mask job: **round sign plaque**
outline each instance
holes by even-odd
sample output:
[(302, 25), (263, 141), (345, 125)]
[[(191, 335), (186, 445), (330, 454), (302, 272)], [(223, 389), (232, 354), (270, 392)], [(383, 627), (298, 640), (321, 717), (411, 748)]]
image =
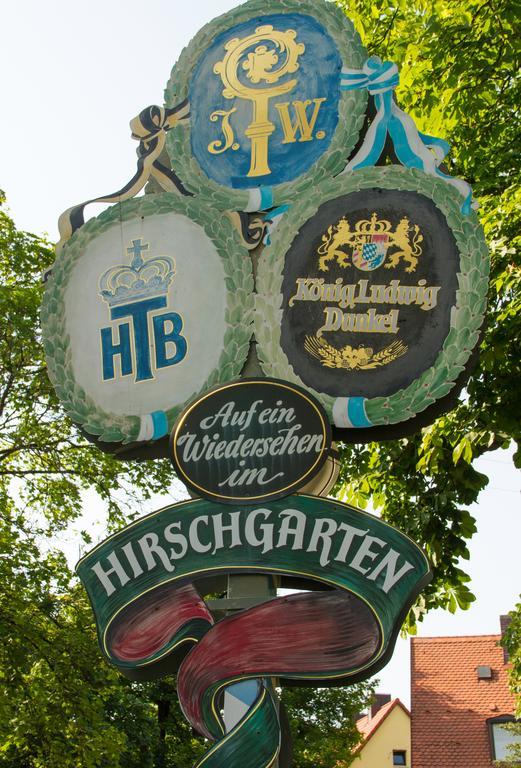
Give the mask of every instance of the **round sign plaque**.
[(230, 220), (188, 198), (165, 194), (142, 197), (113, 207), (86, 224), (69, 241), (58, 258), (46, 287), (42, 311), (42, 328), (50, 378), (71, 419), (105, 443), (145, 443), (166, 436), (183, 407), (202, 391), (238, 376), (246, 358), (250, 342), (253, 307), (253, 280), (250, 261)]
[(318, 395), (336, 427), (369, 427), (407, 421), (448, 393), (463, 371), (477, 342), (486, 304), (488, 253), (476, 215), (460, 213), (461, 200), (454, 191), (426, 174), (394, 166), (357, 171), (324, 184), (312, 195), (300, 200), (275, 232), (272, 245), (262, 254), (259, 266), (256, 336), (263, 372), (303, 384)]
[(224, 209), (262, 210), (288, 201), (318, 178), (332, 177), (342, 169), (357, 140), (364, 120), (366, 96), (362, 91), (344, 91), (340, 88), (342, 67), (362, 67), (366, 53), (351, 22), (334, 4), (318, 0), (251, 0), (205, 26), (183, 52), (173, 71), (166, 90), (167, 106), (188, 98), (190, 105), (190, 124), (168, 133), (167, 146), (174, 167), (190, 190)]
[(328, 419), (321, 406), (305, 390), (281, 381), (260, 378), (243, 380), (222, 386), (200, 397), (181, 414), (172, 432), (171, 441), (171, 456), (180, 479), (200, 496), (230, 504), (242, 504), (286, 496), (308, 484), (320, 471), (327, 459), (331, 445), (331, 432)]

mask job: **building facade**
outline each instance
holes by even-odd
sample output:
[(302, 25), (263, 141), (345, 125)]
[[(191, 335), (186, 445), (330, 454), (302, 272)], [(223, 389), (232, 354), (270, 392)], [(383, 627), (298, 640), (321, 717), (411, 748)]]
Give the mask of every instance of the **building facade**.
[(491, 768), (494, 759), (501, 759), (505, 756), (507, 744), (515, 739), (503, 726), (506, 721), (513, 720), (514, 700), (508, 685), (508, 659), (500, 645), (501, 635), (482, 635), (484, 636), (412, 638), (411, 643), (411, 730), (412, 768)]
[(387, 695), (378, 694), (375, 702), (366, 715), (357, 720), (357, 728), (363, 736), (363, 741), (355, 752), (357, 758), (353, 764), (354, 768), (392, 768), (392, 766), (403, 766), (411, 768), (411, 744), (410, 713), (399, 699), (392, 699)]

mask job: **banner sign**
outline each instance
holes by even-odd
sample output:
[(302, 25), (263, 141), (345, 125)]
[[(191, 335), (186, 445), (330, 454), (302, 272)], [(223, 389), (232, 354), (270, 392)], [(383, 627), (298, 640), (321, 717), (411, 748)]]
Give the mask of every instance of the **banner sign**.
[(195, 200), (164, 193), (128, 201), (111, 208), (79, 229), (63, 248), (48, 279), (42, 309), (42, 325), (49, 375), (69, 416), (88, 433), (107, 443), (146, 443), (168, 435), (179, 413), (193, 398), (210, 387), (238, 376), (247, 356), (252, 331), (253, 281), (251, 262), (229, 217), (216, 216)]
[[(311, 496), (299, 495), (235, 509), (203, 499), (173, 505), (138, 520), (97, 546), (78, 563), (77, 571), (88, 592), (96, 618), (100, 645), (106, 657), (131, 679), (147, 680), (177, 670), (177, 686), (182, 709), (192, 726), (215, 743), (197, 765), (224, 768), (231, 765), (268, 768), (280, 750), (280, 731), (275, 696), (266, 681), (276, 676), (284, 685), (291, 681), (309, 685), (343, 685), (370, 677), (389, 660), (404, 616), (431, 575), (427, 558), (412, 540), (378, 518), (338, 502)], [(326, 590), (300, 593), (275, 599), (229, 616), (215, 624), (193, 583), (210, 575), (268, 573), (316, 579)], [(221, 712), (223, 690), (238, 691), (237, 683), (251, 679), (245, 715), (228, 734)]]
[[(130, 635), (138, 631), (133, 618), (140, 609), (153, 607), (156, 591), (161, 603), (166, 585), (173, 589), (206, 576), (221, 573), (265, 572), (299, 576), (315, 579), (335, 589), (352, 593), (367, 607), (374, 636), (371, 652), (358, 669), (338, 669), (333, 676), (353, 675), (374, 666), (387, 652), (405, 612), (429, 577), (429, 565), (423, 553), (411, 539), (378, 518), (336, 501), (311, 496), (297, 495), (235, 510), (206, 500), (194, 500), (174, 505), (142, 518), (104, 541), (79, 562), (77, 571), (88, 592), (96, 616), (101, 647), (108, 659), (122, 668), (152, 665), (170, 653), (180, 639), (162, 626), (157, 647), (147, 638), (147, 653), (129, 660), (125, 648), (125, 630)], [(283, 676), (284, 670), (274, 671), (272, 675)], [(179, 621), (173, 614), (170, 621)], [(197, 619), (203, 616), (199, 609)]]
[(241, 504), (287, 496), (306, 485), (322, 468), (331, 446), (331, 429), (324, 409), (304, 390), (288, 383), (267, 379), (245, 379), (214, 389), (191, 404), (181, 415), (172, 432), (171, 441), (171, 456), (179, 478), (198, 495), (231, 504)]
[(167, 147), (172, 161), (190, 190), (225, 209), (263, 210), (272, 207), (276, 189), (277, 203), (286, 202), (311, 184), (315, 176), (326, 171), (332, 175), (343, 170), (348, 155), (358, 140), (367, 98), (365, 92), (341, 90), (342, 66), (360, 67), (367, 55), (352, 24), (337, 6), (322, 0), (251, 0), (245, 4), (214, 20), (200, 31), (184, 51), (174, 67), (166, 91), (167, 105), (189, 99), (191, 119), (186, 129), (172, 132), (167, 138)]
[(364, 428), (407, 421), (452, 390), (478, 341), (486, 304), (489, 262), (486, 244), (475, 213), (462, 214), (459, 192), (447, 185), (440, 191), (440, 182), (422, 173), (394, 166), (366, 169), (321, 184), (314, 197), (299, 200), (274, 232), (272, 245), (263, 252), (259, 263), (256, 338), (264, 372), (306, 386), (319, 396), (333, 423), (340, 428)]

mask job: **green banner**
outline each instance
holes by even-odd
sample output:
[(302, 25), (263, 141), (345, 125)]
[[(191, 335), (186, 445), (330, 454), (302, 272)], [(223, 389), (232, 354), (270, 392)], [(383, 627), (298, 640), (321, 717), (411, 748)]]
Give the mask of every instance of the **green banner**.
[(163, 646), (143, 658), (122, 659), (114, 654), (110, 640), (118, 622), (141, 605), (146, 594), (148, 604), (164, 593), (166, 585), (181, 586), (205, 577), (223, 573), (269, 573), (308, 578), (355, 595), (368, 606), (379, 628), (380, 637), (377, 650), (366, 667), (374, 667), (390, 650), (404, 615), (421, 589), (430, 579), (429, 562), (417, 545), (401, 532), (374, 516), (333, 500), (303, 495), (295, 495), (259, 505), (234, 508), (204, 500), (193, 500), (169, 506), (140, 519), (98, 545), (77, 564), (77, 571), (88, 592), (96, 618), (101, 648), (108, 659), (122, 669), (153, 665), (172, 652), (181, 640), (196, 642), (204, 630), (169, 636)]

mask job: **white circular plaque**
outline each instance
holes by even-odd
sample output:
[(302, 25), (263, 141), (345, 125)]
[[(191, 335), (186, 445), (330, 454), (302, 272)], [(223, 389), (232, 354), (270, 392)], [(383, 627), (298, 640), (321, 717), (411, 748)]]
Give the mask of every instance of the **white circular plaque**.
[(188, 199), (168, 194), (148, 196), (112, 207), (77, 231), (59, 256), (48, 283), (42, 310), (42, 322), (49, 374), (59, 396), (72, 419), (105, 442), (139, 442), (157, 439), (168, 433), (181, 409), (202, 391), (238, 376), (245, 361), (251, 336), (253, 285), (250, 260), (230, 220)]

